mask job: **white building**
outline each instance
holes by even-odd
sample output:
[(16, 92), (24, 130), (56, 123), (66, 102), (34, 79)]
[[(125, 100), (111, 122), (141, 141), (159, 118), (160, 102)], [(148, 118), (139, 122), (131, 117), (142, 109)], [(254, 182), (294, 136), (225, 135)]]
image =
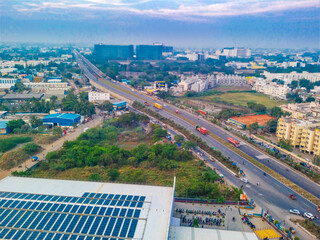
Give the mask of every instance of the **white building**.
[(295, 71), (288, 73), (272, 73), (265, 71), (263, 73), (267, 80), (279, 79), (285, 81), (286, 84), (290, 84), (293, 81), (297, 81), (301, 79), (306, 79), (312, 82), (320, 81), (320, 73), (311, 73), (304, 71), (302, 73), (298, 73)]
[(247, 84), (247, 82), (246, 77), (237, 75), (217, 74), (216, 77), (215, 84), (219, 86), (221, 85), (224, 86), (246, 86)]
[(11, 67), (9, 68), (4, 68), (0, 69), (0, 72), (1, 74), (5, 74), (14, 72), (18, 70), (19, 69)]
[(270, 97), (282, 99), (286, 99), (286, 95), (290, 92), (290, 88), (288, 86), (284, 85), (280, 85), (273, 82), (267, 81), (264, 79), (260, 79), (262, 78), (258, 79), (257, 79), (252, 89), (258, 92), (263, 93), (270, 96)]
[(246, 48), (237, 48), (231, 47), (233, 48), (225, 48), (221, 50), (217, 50), (216, 53), (217, 55), (222, 56), (231, 57), (246, 58), (250, 58), (251, 56), (251, 50)]
[(102, 101), (110, 100), (110, 93), (99, 92), (93, 91), (91, 92), (89, 92), (88, 95), (89, 102), (93, 102)]
[(17, 79), (7, 78), (0, 78), (0, 89), (9, 89), (13, 86), (14, 86), (17, 81)]

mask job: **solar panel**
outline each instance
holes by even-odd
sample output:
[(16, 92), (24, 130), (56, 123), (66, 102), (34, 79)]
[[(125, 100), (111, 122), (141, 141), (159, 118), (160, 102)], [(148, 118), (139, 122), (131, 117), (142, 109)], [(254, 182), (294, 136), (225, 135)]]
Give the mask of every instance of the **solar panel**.
[(139, 217), (142, 209), (136, 209), (142, 207), (145, 200), (144, 196), (121, 195), (119, 194), (85, 193), (82, 197), (60, 196), (35, 194), (0, 192), (0, 239), (11, 239), (28, 240), (41, 239), (45, 240), (49, 239), (58, 240), (67, 239), (82, 240), (98, 240), (107, 239), (132, 238), (134, 235)]

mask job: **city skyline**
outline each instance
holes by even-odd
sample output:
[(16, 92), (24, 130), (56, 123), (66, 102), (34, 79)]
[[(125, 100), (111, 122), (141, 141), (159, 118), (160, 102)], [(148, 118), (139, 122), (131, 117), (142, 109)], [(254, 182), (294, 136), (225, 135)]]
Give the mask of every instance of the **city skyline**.
[(73, 0), (45, 1), (27, 0), (22, 3), (16, 0), (1, 2), (1, 8), (7, 11), (2, 11), (0, 24), (1, 42), (35, 42), (58, 43), (81, 43), (92, 44), (96, 43), (115, 44), (151, 44), (155, 42), (163, 42), (167, 45), (172, 45), (177, 47), (218, 48), (229, 46), (257, 48), (319, 48), (320, 37), (319, 16), (319, 2), (315, 0), (296, 1), (263, 1), (253, 0), (249, 1), (235, 0), (203, 1), (190, 0), (174, 1), (156, 1), (150, 0), (132, 1), (110, 0)]

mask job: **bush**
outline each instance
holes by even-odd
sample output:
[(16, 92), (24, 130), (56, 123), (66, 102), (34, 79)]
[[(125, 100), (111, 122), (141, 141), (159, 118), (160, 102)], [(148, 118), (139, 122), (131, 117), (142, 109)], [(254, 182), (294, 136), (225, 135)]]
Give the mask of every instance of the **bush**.
[(111, 169), (108, 171), (108, 175), (111, 181), (116, 181), (120, 175), (120, 172), (116, 169)]
[(88, 178), (88, 180), (93, 181), (101, 181), (102, 179), (100, 175), (101, 174), (96, 173), (92, 173)]
[(17, 146), (19, 144), (20, 144), (32, 141), (33, 139), (30, 137), (9, 137), (11, 138), (0, 139), (0, 152), (5, 152), (10, 150)]
[(27, 154), (29, 155), (37, 153), (41, 148), (40, 146), (34, 143), (29, 143), (23, 146), (23, 151)]

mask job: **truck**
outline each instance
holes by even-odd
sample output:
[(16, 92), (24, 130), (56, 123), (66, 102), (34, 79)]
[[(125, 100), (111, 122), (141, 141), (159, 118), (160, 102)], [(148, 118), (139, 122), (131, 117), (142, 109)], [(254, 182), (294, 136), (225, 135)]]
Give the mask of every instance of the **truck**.
[(200, 110), (198, 110), (196, 111), (203, 115), (207, 115), (207, 112)]
[(228, 142), (229, 142), (235, 146), (235, 147), (239, 147), (240, 146), (240, 142), (230, 137), (228, 138)]
[(144, 103), (145, 106), (150, 106), (150, 105), (146, 100)]
[(203, 134), (206, 135), (208, 131), (207, 130), (206, 128), (201, 127), (197, 125), (196, 127), (196, 131), (197, 130)]
[(161, 104), (157, 103), (154, 103), (154, 107), (161, 110), (163, 108)]

